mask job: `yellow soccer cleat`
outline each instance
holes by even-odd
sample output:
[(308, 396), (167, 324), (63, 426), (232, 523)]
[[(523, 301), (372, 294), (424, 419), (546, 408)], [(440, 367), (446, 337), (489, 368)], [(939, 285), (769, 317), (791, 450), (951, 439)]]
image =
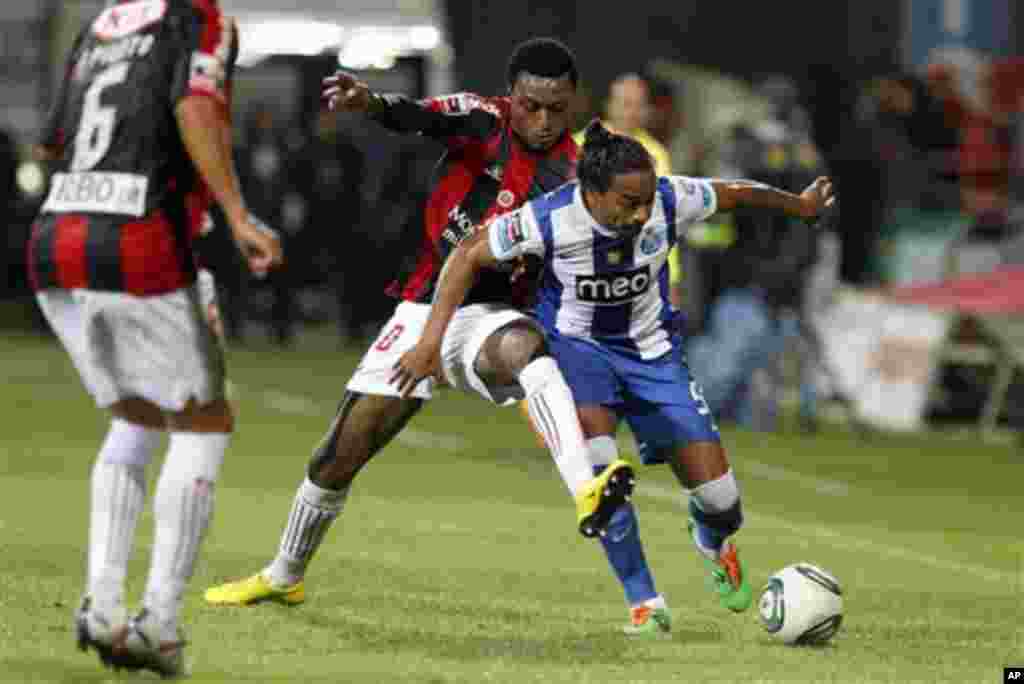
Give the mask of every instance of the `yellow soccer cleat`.
[(603, 472), (585, 485), (576, 495), (578, 527), (581, 534), (586, 537), (604, 536), (606, 528), (614, 512), (621, 506), (630, 500), (635, 482), (633, 467), (626, 461), (619, 459), (605, 468)]
[(248, 578), (212, 587), (206, 590), (204, 597), (207, 603), (214, 605), (231, 605), (242, 606), (267, 601), (274, 601), (289, 605), (298, 605), (305, 601), (304, 581), (300, 581), (290, 586), (280, 587), (273, 586), (260, 572)]

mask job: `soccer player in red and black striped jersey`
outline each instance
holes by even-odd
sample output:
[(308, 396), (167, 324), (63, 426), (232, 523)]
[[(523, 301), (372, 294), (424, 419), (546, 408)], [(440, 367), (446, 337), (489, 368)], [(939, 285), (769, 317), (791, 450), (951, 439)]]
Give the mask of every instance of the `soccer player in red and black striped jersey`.
[[(389, 129), (435, 137), (447, 146), (426, 206), (424, 231), (417, 258), (390, 290), (402, 300), (348, 383), (338, 414), (317, 450), (296, 495), (276, 558), (261, 573), (207, 590), (206, 600), (216, 604), (245, 604), (267, 599), (296, 604), (304, 600), (304, 572), (330, 524), (341, 512), (356, 473), (383, 447), (389, 443), (432, 395), (434, 377), (405, 388), (396, 383), (396, 361), (419, 340), (430, 310), (430, 301), (448, 255), (484, 221), (558, 187), (574, 176), (576, 147), (568, 132), (578, 75), (572, 52), (556, 40), (535, 38), (518, 46), (508, 62), (506, 97), (485, 97), (467, 93), (418, 101), (374, 93), (344, 72), (328, 80), (325, 96), (336, 109), (365, 112)], [(578, 524), (584, 534), (598, 534), (632, 489), (632, 472), (622, 461), (595, 479), (571, 394), (534, 321), (521, 311), (525, 301), (520, 279), (513, 283), (511, 273), (494, 271), (480, 278), (446, 335), (441, 367), (435, 370), (451, 385), (500, 405), (525, 398), (566, 484), (577, 499)]]
[[(75, 619), (80, 648), (95, 648), (106, 666), (150, 669), (165, 675), (183, 674), (183, 642), (179, 630), (180, 607), (212, 509), (214, 487), (234, 421), (224, 393), (224, 358), (200, 311), (192, 238), (210, 200), (220, 202), (235, 238), (256, 274), (276, 266), (282, 258), (278, 237), (248, 216), (231, 157), (230, 79), (238, 47), (233, 21), (223, 16), (215, 0), (136, 0), (111, 3), (79, 33), (67, 61), (66, 75), (44, 132), (39, 155), (56, 164), (51, 187), (35, 225), (28, 249), (30, 275), (41, 308), (98, 405), (112, 413), (111, 425), (92, 471), (87, 589)], [(165, 433), (169, 433), (168, 448), (154, 496), (155, 534), (142, 612), (128, 619), (123, 586), (136, 528), (145, 498), (146, 469)]]

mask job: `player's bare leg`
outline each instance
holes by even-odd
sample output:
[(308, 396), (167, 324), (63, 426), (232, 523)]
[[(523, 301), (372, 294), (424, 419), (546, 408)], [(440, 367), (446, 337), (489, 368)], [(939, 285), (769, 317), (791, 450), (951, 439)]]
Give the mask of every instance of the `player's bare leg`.
[(297, 491), (275, 558), (263, 571), (251, 577), (211, 588), (205, 594), (206, 601), (214, 604), (245, 605), (265, 600), (274, 600), (289, 604), (299, 604), (306, 599), (303, 580), (307, 568), (331, 525), (341, 512), (353, 480), (361, 469), (394, 438), (423, 405), (422, 400), (367, 394), (347, 391), (327, 432), (315, 451), (306, 476)]
[(676, 449), (670, 464), (679, 482), (690, 491), (690, 513), (689, 528), (693, 541), (710, 568), (714, 588), (722, 605), (736, 612), (746, 610), (752, 601), (752, 591), (744, 572), (735, 545), (729, 538), (739, 530), (743, 520), (739, 489), (725, 450), (719, 442), (692, 442)]

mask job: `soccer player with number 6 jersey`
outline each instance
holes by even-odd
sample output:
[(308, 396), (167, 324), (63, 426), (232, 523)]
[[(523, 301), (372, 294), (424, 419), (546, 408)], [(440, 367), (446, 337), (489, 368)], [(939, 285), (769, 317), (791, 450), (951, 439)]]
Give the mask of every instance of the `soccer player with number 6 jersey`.
[[(180, 612), (211, 516), (217, 479), (234, 421), (225, 391), (223, 354), (202, 314), (192, 239), (212, 199), (221, 204), (236, 243), (245, 250), (251, 270), (260, 275), (283, 260), (278, 236), (250, 217), (240, 192), (231, 156), (230, 94), (231, 74), (238, 47), (233, 21), (222, 14), (215, 0), (137, 0), (110, 3), (78, 35), (67, 62), (66, 76), (44, 130), (39, 156), (54, 162), (54, 175), (27, 248), (30, 276), (39, 305), (98, 406), (111, 414), (110, 426), (92, 470), (86, 591), (74, 621), (80, 649), (96, 649), (104, 665), (176, 676), (186, 674)], [(124, 594), (127, 568), (146, 495), (146, 469), (168, 432), (168, 450), (156, 485), (153, 512), (155, 526), (150, 570), (140, 611), (129, 618)]]

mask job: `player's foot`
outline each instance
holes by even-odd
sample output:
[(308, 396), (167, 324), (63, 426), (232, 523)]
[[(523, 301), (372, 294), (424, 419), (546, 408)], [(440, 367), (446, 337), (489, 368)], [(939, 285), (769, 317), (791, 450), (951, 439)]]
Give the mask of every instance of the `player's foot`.
[(134, 670), (140, 668), (141, 664), (121, 653), (116, 652), (117, 647), (123, 644), (128, 631), (128, 621), (124, 608), (108, 612), (98, 609), (90, 596), (85, 596), (75, 614), (75, 629), (78, 649), (82, 651), (95, 650), (102, 664), (106, 667), (116, 670), (125, 669)]
[(189, 676), (189, 670), (184, 653), (186, 642), (181, 629), (170, 629), (160, 624), (155, 614), (144, 607), (136, 616), (129, 621), (127, 633), (123, 641), (115, 650), (115, 656), (120, 655), (133, 659), (141, 669), (149, 670), (165, 678), (180, 678)]
[(588, 482), (576, 495), (578, 526), (580, 533), (586, 537), (603, 536), (613, 513), (622, 505), (630, 500), (635, 482), (634, 471), (629, 463), (620, 459), (607, 466), (603, 472)]
[(206, 590), (204, 597), (207, 603), (215, 605), (248, 605), (265, 601), (274, 601), (290, 605), (296, 605), (302, 603), (305, 599), (304, 582), (300, 581), (294, 584), (286, 586), (275, 586), (260, 572), (248, 578), (212, 587)]
[(623, 631), (627, 636), (646, 637), (654, 637), (671, 632), (671, 615), (666, 605), (654, 606), (644, 604), (631, 608), (631, 618), (630, 623), (623, 627)]
[(717, 554), (702, 547), (696, 536), (696, 523), (691, 519), (688, 523), (688, 528), (703, 559), (710, 569), (713, 588), (718, 596), (721, 605), (735, 612), (742, 612), (748, 609), (752, 602), (752, 591), (739, 558), (736, 546), (732, 541), (726, 540)]

